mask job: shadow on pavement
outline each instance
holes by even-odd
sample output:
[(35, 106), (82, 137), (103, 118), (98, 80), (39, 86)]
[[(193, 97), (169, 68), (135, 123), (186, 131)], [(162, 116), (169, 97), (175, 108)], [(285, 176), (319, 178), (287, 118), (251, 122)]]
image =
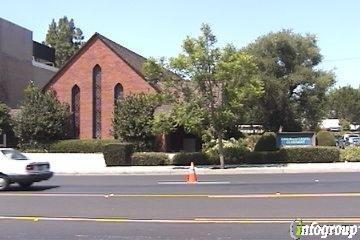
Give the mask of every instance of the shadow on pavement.
[[(58, 188), (61, 186), (55, 185), (44, 185), (36, 186), (36, 185), (26, 188), (21, 187), (17, 185), (10, 185), (6, 190), (1, 192), (12, 192), (22, 191), (33, 192), (44, 191), (52, 189)], [(1, 193), (0, 194), (1, 196)]]

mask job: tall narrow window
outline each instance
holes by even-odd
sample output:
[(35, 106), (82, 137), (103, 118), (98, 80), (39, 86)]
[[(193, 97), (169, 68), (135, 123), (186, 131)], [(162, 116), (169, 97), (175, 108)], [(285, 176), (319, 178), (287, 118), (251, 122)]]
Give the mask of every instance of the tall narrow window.
[(119, 83), (117, 83), (114, 88), (114, 104), (116, 104), (117, 100), (119, 100), (123, 99), (123, 88), (121, 84)]
[(100, 139), (101, 137), (101, 69), (99, 65), (96, 65), (93, 69), (93, 138), (95, 138)]
[(74, 85), (72, 89), (71, 107), (72, 115), (72, 120), (73, 134), (74, 138), (79, 138), (80, 134), (80, 88), (76, 85)]

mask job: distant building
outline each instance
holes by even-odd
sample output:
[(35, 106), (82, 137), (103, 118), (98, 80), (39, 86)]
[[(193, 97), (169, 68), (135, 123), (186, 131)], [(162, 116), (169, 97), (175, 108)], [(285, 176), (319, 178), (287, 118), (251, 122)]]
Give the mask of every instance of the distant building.
[(265, 131), (262, 125), (258, 124), (249, 124), (247, 125), (239, 125), (239, 128), (240, 132), (247, 134), (261, 134)]
[(350, 124), (350, 131), (359, 131), (360, 129), (360, 125), (358, 124)]
[(10, 22), (4, 19), (0, 18), (0, 100), (12, 108), (18, 108), (23, 96), (23, 90), (32, 80), (38, 87), (43, 87), (57, 71), (58, 69), (54, 67), (55, 53), (54, 49), (32, 40), (32, 31), (29, 30)]
[[(45, 86), (43, 90), (52, 90), (60, 101), (71, 105), (73, 132), (74, 138), (87, 139), (102, 139), (113, 138), (112, 131), (112, 121), (115, 101), (134, 93), (152, 93), (161, 91), (161, 87), (148, 81), (144, 76), (143, 71), (143, 65), (147, 59), (128, 49), (97, 33), (95, 33), (82, 47), (53, 77)], [(178, 128), (174, 133), (167, 135), (163, 135), (157, 136), (156, 141), (157, 150), (166, 151), (197, 151), (201, 146), (201, 142), (193, 136), (185, 133), (183, 128)]]
[(341, 130), (340, 121), (339, 119), (326, 119), (322, 120), (322, 121), (320, 125), (320, 128), (325, 130), (332, 131), (339, 131)]

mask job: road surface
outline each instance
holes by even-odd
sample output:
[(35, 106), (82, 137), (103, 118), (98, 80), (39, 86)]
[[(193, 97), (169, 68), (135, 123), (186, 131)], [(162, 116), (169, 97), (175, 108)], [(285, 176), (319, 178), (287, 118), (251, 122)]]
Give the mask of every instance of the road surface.
[[(360, 223), (360, 175), (356, 173), (334, 173), (330, 174), (274, 174), (252, 175), (221, 175), (199, 176), (201, 184), (191, 185), (182, 183), (184, 177), (178, 176), (56, 176), (48, 181), (36, 184), (27, 191), (15, 185), (5, 192), (0, 192), (0, 229), (1, 239), (26, 239), (33, 240), (50, 239), (79, 240), (102, 239), (106, 240), (123, 239), (137, 239), (141, 240), (166, 239), (291, 239), (289, 233), (290, 222), (299, 218), (310, 221), (318, 221), (326, 223)], [(328, 239), (348, 239), (344, 237), (332, 237)], [(356, 239), (360, 237), (360, 231)]]

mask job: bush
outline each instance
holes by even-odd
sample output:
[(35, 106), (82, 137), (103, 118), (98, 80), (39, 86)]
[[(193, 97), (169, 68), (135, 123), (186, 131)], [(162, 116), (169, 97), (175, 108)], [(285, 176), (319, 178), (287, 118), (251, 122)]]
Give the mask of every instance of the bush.
[[(245, 153), (249, 152), (248, 148), (245, 147), (242, 139), (238, 140), (234, 139), (235, 138), (231, 138), (228, 140), (223, 140), (224, 160), (226, 165), (227, 164), (236, 164), (240, 162), (243, 162), (245, 154)], [(211, 164), (219, 164), (219, 153), (218, 155), (219, 148), (219, 144), (217, 140), (212, 140), (205, 145), (204, 153), (209, 159)]]
[(283, 148), (277, 151), (273, 151), (253, 152), (246, 154), (245, 159), (245, 163), (250, 164), (264, 164), (287, 163), (322, 163), (335, 162), (340, 161), (340, 153), (339, 149), (332, 147), (305, 147), (303, 148)]
[(209, 157), (207, 157), (204, 153), (198, 152), (182, 152), (180, 153), (176, 153), (173, 158), (172, 160), (172, 164), (178, 166), (183, 166), (190, 165), (191, 162), (194, 162), (195, 165), (210, 165), (214, 164)]
[(138, 139), (128, 139), (126, 142), (133, 144), (134, 148), (134, 152), (149, 152), (153, 151), (155, 147), (154, 148), (155, 138), (153, 137), (146, 137), (148, 138)]
[[(244, 162), (245, 156), (246, 154), (250, 152), (246, 147), (242, 146), (237, 146), (239, 147), (230, 147), (224, 148), (224, 158), (225, 164), (239, 164)], [(213, 165), (214, 164), (219, 164), (219, 156), (216, 152), (216, 154), (208, 155), (209, 158)]]
[(132, 165), (137, 166), (151, 166), (166, 165), (170, 165), (170, 161), (168, 156), (166, 153), (154, 152), (137, 152), (132, 155)]
[(336, 142), (335, 137), (331, 132), (325, 131), (321, 131), (317, 133), (316, 140), (318, 146), (336, 146)]
[(132, 144), (126, 143), (114, 143), (112, 144), (108, 144), (103, 147), (103, 152), (106, 165), (107, 166), (127, 166), (131, 165), (131, 156), (133, 151), (133, 147)]
[(275, 151), (280, 150), (277, 148), (276, 139), (276, 134), (272, 132), (265, 132), (260, 138), (256, 144), (254, 148), (254, 151)]
[(287, 161), (286, 155), (285, 151), (281, 150), (277, 150), (279, 151), (256, 151), (250, 152), (245, 155), (244, 163), (249, 164), (269, 164), (282, 163), (286, 163)]
[(340, 152), (338, 148), (332, 147), (306, 147), (302, 148), (289, 148), (281, 149), (286, 152), (286, 154), (287, 162), (296, 163), (321, 163), (336, 162), (340, 161)]
[(262, 135), (248, 135), (248, 137), (247, 135), (243, 141), (244, 146), (250, 150), (253, 151), (257, 142), (258, 142)]
[(141, 93), (137, 94), (132, 94), (121, 100), (116, 102), (113, 117), (113, 133), (114, 137), (123, 141), (136, 143), (137, 151), (145, 151), (153, 149), (153, 139), (152, 122), (154, 118), (154, 114), (155, 110), (160, 104), (160, 100), (158, 94)]
[(99, 153), (103, 152), (103, 149), (105, 145), (113, 143), (122, 143), (117, 140), (109, 139), (105, 140), (95, 139), (90, 139), (84, 140), (75, 139), (71, 140), (63, 140), (52, 143), (49, 147), (49, 152), (73, 153)]
[(340, 151), (340, 157), (341, 161), (360, 161), (360, 148), (358, 147), (349, 147)]

